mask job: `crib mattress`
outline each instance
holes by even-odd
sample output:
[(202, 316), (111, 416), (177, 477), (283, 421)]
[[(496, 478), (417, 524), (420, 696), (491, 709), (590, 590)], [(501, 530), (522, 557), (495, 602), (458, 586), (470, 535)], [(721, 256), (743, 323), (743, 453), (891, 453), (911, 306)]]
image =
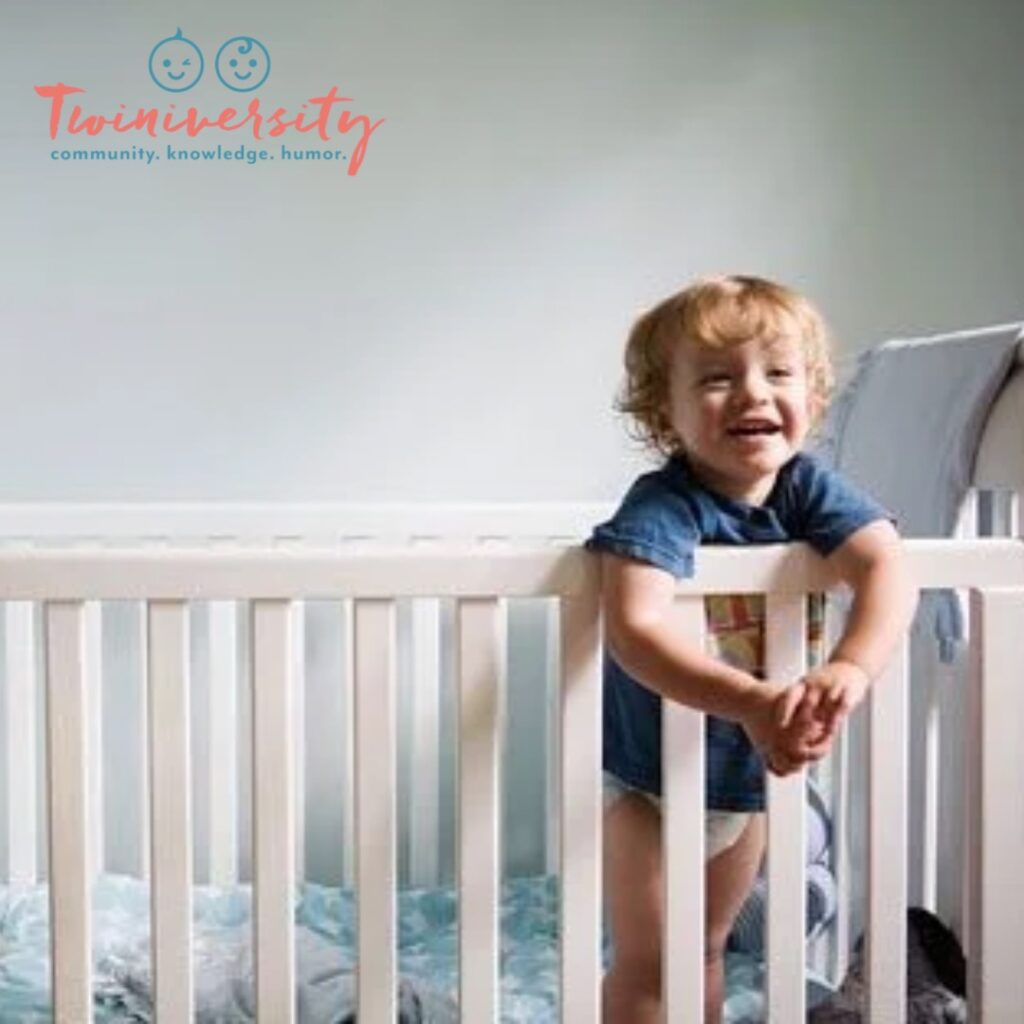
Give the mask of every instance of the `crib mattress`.
[[(557, 881), (552, 878), (510, 880), (503, 887), (501, 918), (502, 948), (501, 1019), (508, 1024), (534, 1024), (556, 1020), (558, 955)], [(97, 1022), (151, 1021), (148, 885), (133, 878), (106, 874), (97, 880), (93, 894), (94, 989)], [(300, 1024), (338, 1024), (354, 1011), (355, 904), (349, 891), (308, 884), (299, 888), (296, 900), (296, 964)], [(194, 906), (194, 952), (196, 971), (196, 1020), (206, 1023), (253, 1020), (250, 891), (247, 886), (224, 887), (196, 887)], [(447, 1023), (457, 1021), (457, 901), (451, 888), (409, 890), (399, 895), (399, 958), (405, 1019)], [(50, 1020), (47, 890), (44, 886), (0, 888), (0, 1023), (41, 1024)], [(753, 956), (730, 953), (727, 959), (728, 996), (725, 1019), (734, 1023), (763, 1020), (762, 967)], [(825, 992), (813, 981), (809, 994), (813, 1003)]]

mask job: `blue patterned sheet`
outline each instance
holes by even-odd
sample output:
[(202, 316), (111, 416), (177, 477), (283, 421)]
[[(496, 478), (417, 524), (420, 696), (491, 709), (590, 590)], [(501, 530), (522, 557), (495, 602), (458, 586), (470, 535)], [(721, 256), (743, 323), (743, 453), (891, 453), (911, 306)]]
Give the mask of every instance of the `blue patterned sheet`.
[[(511, 880), (503, 888), (501, 923), (502, 946), (501, 1019), (509, 1024), (538, 1024), (556, 1019), (558, 953), (557, 882), (551, 878)], [(151, 1021), (148, 886), (137, 879), (108, 875), (97, 880), (93, 894), (94, 990), (98, 1023)], [(296, 955), (300, 1024), (340, 1024), (354, 1008), (354, 904), (351, 892), (309, 884), (300, 887), (296, 901)], [(194, 923), (197, 1019), (202, 1024), (253, 1020), (249, 887), (223, 888), (203, 886), (195, 890)], [(457, 902), (450, 888), (404, 891), (399, 898), (399, 953), (403, 1006), (409, 1007), (408, 1019), (448, 1024), (457, 1020)], [(19, 889), (0, 887), (0, 1022), (6, 1024), (50, 1024), (47, 892), (43, 886)], [(728, 998), (725, 1019), (733, 1024), (763, 1020), (762, 971), (756, 957), (731, 952), (727, 959)]]

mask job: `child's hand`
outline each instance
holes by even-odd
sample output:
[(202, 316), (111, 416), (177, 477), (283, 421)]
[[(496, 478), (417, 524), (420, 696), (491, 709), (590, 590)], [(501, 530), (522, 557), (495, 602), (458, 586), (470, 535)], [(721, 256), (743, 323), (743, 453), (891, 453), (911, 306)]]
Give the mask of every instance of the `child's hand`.
[(810, 731), (816, 723), (830, 739), (844, 718), (862, 702), (870, 684), (870, 678), (862, 668), (852, 662), (836, 660), (814, 669), (801, 680), (803, 695), (793, 714), (794, 720), (800, 723), (800, 727)]
[(769, 769), (780, 776), (790, 774), (809, 762), (821, 758), (828, 750), (832, 739), (813, 716), (798, 717), (797, 712), (805, 703), (807, 696), (807, 685), (802, 681), (789, 686), (767, 683), (757, 687), (757, 697), (752, 707), (740, 722), (755, 746), (761, 753)]

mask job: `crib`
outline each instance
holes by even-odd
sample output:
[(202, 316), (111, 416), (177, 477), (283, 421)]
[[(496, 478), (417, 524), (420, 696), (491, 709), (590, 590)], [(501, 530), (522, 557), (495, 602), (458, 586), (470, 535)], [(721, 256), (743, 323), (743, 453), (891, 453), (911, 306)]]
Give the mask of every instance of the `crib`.
[[(552, 700), (534, 726), (534, 758), (545, 760), (543, 866), (558, 878), (558, 985), (553, 1018), (571, 1024), (600, 1020), (600, 622), (595, 561), (578, 544), (606, 507), (315, 507), (10, 505), (0, 509), (0, 600), (4, 601), (3, 773), (3, 879), (11, 890), (47, 883), (53, 1019), (78, 1024), (94, 1020), (93, 887), (110, 866), (147, 880), (151, 911), (152, 1007), (160, 1023), (193, 1020), (196, 980), (192, 931), (195, 883), (250, 881), (255, 1014), (271, 1024), (296, 1021), (295, 890), (310, 872), (323, 784), (314, 778), (324, 735), (340, 735), (339, 882), (354, 892), (357, 1020), (379, 1024), (397, 1019), (399, 867), (411, 883), (437, 879), (441, 826), (440, 765), (453, 755), (459, 1020), (499, 1020), (503, 729), (509, 697), (509, 630), (520, 602), (532, 601)], [(1019, 1020), (1024, 988), (1013, 942), (1024, 922), (1024, 820), (1011, 805), (1024, 777), (1024, 702), (1018, 645), (1024, 614), (1024, 553), (1020, 511), (1024, 480), (1024, 372), (1018, 371), (991, 415), (962, 532), (956, 540), (908, 541), (908, 557), (919, 588), (957, 588), (969, 594), (971, 654), (964, 863), (955, 865), (972, 1022)], [(903, 1020), (906, 907), (911, 898), (935, 906), (944, 862), (940, 832), (941, 688), (936, 685), (925, 733), (922, 792), (910, 793), (908, 661), (905, 649), (879, 680), (861, 717), (867, 730), (866, 930), (870, 1020)], [(701, 1020), (703, 959), (702, 822), (703, 721), (700, 713), (674, 706), (665, 714), (666, 1002), (670, 1021)], [(702, 640), (704, 594), (766, 593), (768, 673), (796, 679), (805, 665), (805, 596), (835, 587), (824, 564), (802, 545), (700, 551), (696, 579), (679, 584), (677, 600), (694, 641)], [(766, 1018), (786, 1024), (805, 1019), (805, 782), (801, 775), (768, 781)], [(144, 687), (128, 714), (137, 728), (136, 770), (109, 772), (110, 697), (103, 701), (111, 601), (119, 603), (137, 637)], [(833, 856), (842, 894), (837, 921), (810, 953), (832, 978), (840, 977), (851, 954), (849, 803), (858, 782), (845, 741), (819, 772), (836, 824)], [(332, 724), (306, 712), (307, 618), (332, 616), (342, 641), (335, 695), (342, 712)], [(448, 734), (438, 708), (445, 669), (453, 680), (456, 711)], [(205, 636), (205, 687), (197, 688), (190, 632)], [(134, 790), (134, 815), (123, 815), (109, 803), (114, 790)], [(400, 689), (412, 703), (401, 719), (396, 708)]]

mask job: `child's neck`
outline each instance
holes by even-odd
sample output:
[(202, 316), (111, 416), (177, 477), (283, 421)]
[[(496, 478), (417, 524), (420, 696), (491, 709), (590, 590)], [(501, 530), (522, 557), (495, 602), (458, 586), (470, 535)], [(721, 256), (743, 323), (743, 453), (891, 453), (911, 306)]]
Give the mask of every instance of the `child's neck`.
[(725, 498), (752, 506), (763, 506), (773, 490), (778, 476), (777, 472), (748, 481), (742, 481), (716, 473), (713, 468), (698, 465), (684, 456), (692, 474), (705, 488)]

